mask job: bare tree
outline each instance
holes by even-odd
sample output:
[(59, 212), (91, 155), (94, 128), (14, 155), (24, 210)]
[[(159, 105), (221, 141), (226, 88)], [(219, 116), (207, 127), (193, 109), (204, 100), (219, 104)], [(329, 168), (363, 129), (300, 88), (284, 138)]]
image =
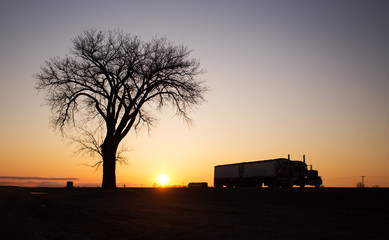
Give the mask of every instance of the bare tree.
[[(131, 131), (137, 132), (144, 126), (150, 129), (156, 119), (152, 112), (160, 109), (167, 105), (173, 105), (176, 110), (176, 114), (182, 117), (185, 121), (190, 122), (189, 111), (204, 100), (203, 96), (207, 90), (202, 81), (198, 80), (198, 75), (203, 72), (199, 67), (199, 61), (189, 56), (191, 52), (185, 45), (175, 45), (164, 38), (154, 38), (149, 42), (144, 42), (137, 36), (125, 34), (121, 31), (99, 31), (92, 29), (84, 32), (72, 40), (73, 46), (69, 56), (51, 58), (41, 67), (41, 71), (35, 76), (38, 81), (37, 89), (45, 92), (46, 100), (52, 111), (52, 122), (54, 127), (59, 129), (63, 134), (67, 129), (79, 126), (84, 129), (93, 129), (86, 131), (86, 138), (78, 138), (82, 148), (94, 151), (102, 156), (103, 174), (102, 187), (106, 189), (116, 188), (116, 162), (121, 159), (118, 153), (118, 146), (125, 136)], [(104, 137), (95, 136), (96, 130), (103, 129)]]

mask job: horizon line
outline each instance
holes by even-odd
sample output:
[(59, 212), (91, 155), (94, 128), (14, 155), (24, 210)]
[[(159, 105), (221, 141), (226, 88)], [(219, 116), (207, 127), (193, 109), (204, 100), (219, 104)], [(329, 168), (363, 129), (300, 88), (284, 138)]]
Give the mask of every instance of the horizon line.
[(28, 177), (10, 176), (0, 176), (0, 179), (6, 179), (23, 180), (51, 180), (55, 181), (72, 180), (81, 180), (78, 178), (60, 178), (42, 177)]

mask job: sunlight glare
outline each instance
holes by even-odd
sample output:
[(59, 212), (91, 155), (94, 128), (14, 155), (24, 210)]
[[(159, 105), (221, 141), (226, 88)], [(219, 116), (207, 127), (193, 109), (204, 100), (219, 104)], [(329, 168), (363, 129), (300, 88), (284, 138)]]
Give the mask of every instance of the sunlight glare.
[(166, 186), (167, 185), (169, 181), (169, 177), (164, 173), (162, 173), (158, 176), (157, 180), (158, 184), (162, 186)]

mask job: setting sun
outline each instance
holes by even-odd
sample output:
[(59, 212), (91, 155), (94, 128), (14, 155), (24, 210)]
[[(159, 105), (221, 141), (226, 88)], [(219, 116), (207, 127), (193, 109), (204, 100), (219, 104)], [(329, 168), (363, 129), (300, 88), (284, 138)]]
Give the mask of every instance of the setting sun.
[(169, 177), (165, 174), (163, 173), (159, 175), (157, 179), (157, 183), (162, 186), (166, 186), (168, 184), (169, 180)]

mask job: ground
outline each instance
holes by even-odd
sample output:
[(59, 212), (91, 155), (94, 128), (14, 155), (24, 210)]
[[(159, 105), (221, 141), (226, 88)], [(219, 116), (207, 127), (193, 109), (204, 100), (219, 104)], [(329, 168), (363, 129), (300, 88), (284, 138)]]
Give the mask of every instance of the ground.
[(144, 188), (122, 189), (107, 191), (89, 188), (62, 189), (58, 188), (19, 188), (1, 187), (0, 192), (0, 239), (168, 239), (316, 239), (387, 239), (389, 232), (389, 189), (336, 189), (332, 188), (318, 189), (209, 189), (166, 188), (162, 189)]

